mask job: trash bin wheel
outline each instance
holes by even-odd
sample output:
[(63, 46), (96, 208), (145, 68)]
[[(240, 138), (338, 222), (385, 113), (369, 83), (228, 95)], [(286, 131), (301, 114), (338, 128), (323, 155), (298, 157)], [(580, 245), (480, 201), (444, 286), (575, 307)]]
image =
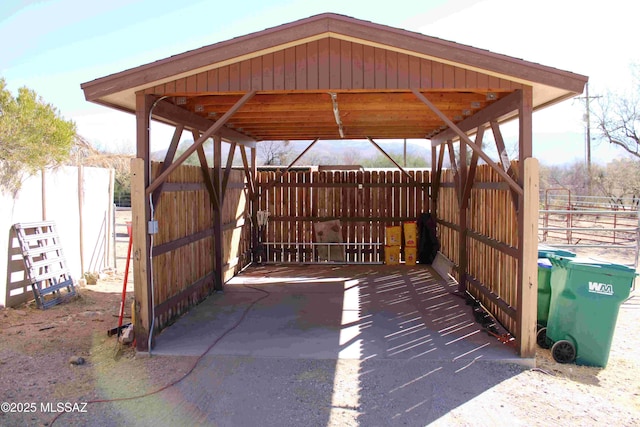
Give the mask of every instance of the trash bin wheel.
[(551, 343), (550, 342), (547, 338), (546, 333), (547, 328), (543, 327), (538, 330), (536, 338), (538, 346), (545, 349), (549, 349), (551, 347)]
[(565, 340), (561, 340), (554, 343), (551, 349), (552, 355), (555, 361), (559, 363), (572, 363), (576, 358), (576, 350), (574, 346), (570, 341)]

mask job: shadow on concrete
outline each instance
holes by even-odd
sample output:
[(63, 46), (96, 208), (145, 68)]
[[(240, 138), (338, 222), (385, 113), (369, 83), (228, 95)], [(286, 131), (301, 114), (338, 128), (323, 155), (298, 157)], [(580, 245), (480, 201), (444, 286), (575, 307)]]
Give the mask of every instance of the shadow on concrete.
[[(280, 425), (426, 425), (503, 381), (525, 370), (513, 348), (488, 335), (474, 320), (471, 308), (426, 267), (353, 266), (288, 266), (251, 267), (226, 285), (224, 294), (214, 294), (157, 337), (153, 355), (204, 356), (192, 374), (173, 390), (191, 409), (187, 419), (220, 425)], [(181, 411), (163, 414), (163, 423)], [(176, 421), (185, 421), (184, 413)]]

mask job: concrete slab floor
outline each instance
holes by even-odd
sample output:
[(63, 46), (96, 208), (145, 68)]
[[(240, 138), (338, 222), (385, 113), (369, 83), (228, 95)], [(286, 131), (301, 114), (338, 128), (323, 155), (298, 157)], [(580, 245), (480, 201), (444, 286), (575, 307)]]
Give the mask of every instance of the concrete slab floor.
[(318, 359), (387, 360), (444, 360), (468, 364), (479, 360), (506, 361), (528, 365), (531, 361), (518, 358), (513, 347), (504, 344), (486, 333), (474, 319), (471, 308), (463, 299), (452, 294), (450, 289), (431, 269), (427, 267), (342, 265), (270, 265), (249, 268), (226, 284), (224, 293), (214, 294), (156, 337), (153, 354), (198, 356), (206, 352), (210, 355)]
[(480, 397), (503, 381), (510, 381), (527, 369), (513, 349), (485, 333), (474, 320), (471, 307), (462, 299), (453, 295), (431, 269), (423, 267), (355, 266), (287, 266), (250, 267), (226, 285), (224, 293), (213, 295), (157, 336), (153, 355), (172, 355), (194, 359), (194, 371), (174, 386), (141, 401), (119, 402), (104, 408), (106, 414), (122, 414), (113, 424), (157, 425), (276, 426), (422, 426), (440, 422), (447, 426), (447, 414), (468, 402), (486, 399), (486, 404), (476, 405), (478, 426), (523, 425), (516, 419), (496, 410), (491, 398)]

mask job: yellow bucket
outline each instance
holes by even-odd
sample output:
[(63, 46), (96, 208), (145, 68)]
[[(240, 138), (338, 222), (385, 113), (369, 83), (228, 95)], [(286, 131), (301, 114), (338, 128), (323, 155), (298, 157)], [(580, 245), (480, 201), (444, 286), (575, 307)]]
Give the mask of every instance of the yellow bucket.
[(386, 226), (385, 231), (386, 236), (386, 240), (385, 244), (391, 246), (397, 246), (401, 245), (401, 226)]
[(404, 248), (405, 265), (409, 266), (413, 266), (416, 265), (417, 249), (416, 247), (408, 247), (408, 246)]
[(385, 264), (390, 265), (398, 265), (400, 261), (400, 246), (396, 245), (385, 245)]
[(417, 225), (416, 221), (408, 221), (403, 223), (404, 232), (404, 236), (405, 246), (410, 247), (417, 247)]

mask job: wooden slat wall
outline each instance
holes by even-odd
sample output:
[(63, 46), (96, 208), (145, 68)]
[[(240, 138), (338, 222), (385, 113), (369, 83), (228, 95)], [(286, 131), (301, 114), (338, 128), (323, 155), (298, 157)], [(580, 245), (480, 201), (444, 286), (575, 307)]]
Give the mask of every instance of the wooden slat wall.
[(224, 265), (223, 278), (225, 282), (229, 280), (238, 273), (241, 268), (247, 265), (251, 262), (251, 234), (249, 206), (247, 202), (244, 171), (240, 170), (232, 170), (230, 174), (223, 207), (223, 259)]
[[(204, 299), (213, 289), (213, 225), (212, 208), (204, 183), (200, 167), (182, 165), (170, 174), (155, 209), (155, 218), (158, 222), (158, 233), (153, 235), (153, 262), (154, 304), (156, 308), (155, 327), (159, 330), (167, 326), (192, 306)], [(250, 221), (245, 219), (246, 195), (243, 171), (231, 171), (224, 204), (222, 209), (223, 219), (224, 270), (223, 277), (225, 281), (229, 279), (250, 261)], [(158, 176), (162, 163), (152, 163), (152, 176)]]
[[(512, 334), (517, 330), (514, 315), (518, 308), (516, 290), (518, 269), (517, 248), (519, 244), (518, 237), (517, 216), (511, 194), (499, 175), (487, 165), (479, 165), (469, 203), (467, 249), (467, 270), (470, 292), (483, 303)], [(442, 185), (438, 199), (438, 222), (442, 251), (457, 266), (459, 262), (459, 222), (458, 203), (454, 185), (453, 171), (447, 170), (442, 173)], [(479, 286), (484, 287), (485, 293), (481, 292)], [(517, 161), (513, 167), (518, 170)], [(488, 296), (486, 290), (491, 293), (492, 297)], [(456, 279), (458, 273), (454, 271)]]
[(454, 170), (443, 170), (441, 177), (441, 184), (438, 199), (437, 213), (438, 227), (438, 234), (443, 254), (449, 258), (453, 263), (455, 267), (453, 275), (456, 280), (459, 280), (457, 269), (459, 262), (459, 206), (457, 194), (454, 184)]
[(344, 89), (409, 89), (416, 86), (425, 89), (471, 89), (480, 87), (511, 91), (522, 87), (518, 83), (397, 52), (333, 38), (327, 38), (310, 42), (183, 78), (147, 89), (145, 93), (161, 95), (187, 95), (195, 93), (244, 92), (251, 90), (266, 91)]
[[(265, 242), (279, 244), (269, 246), (268, 262), (315, 262), (314, 251), (304, 243), (313, 243), (313, 222), (341, 219), (343, 241), (351, 244), (346, 247), (346, 261), (375, 263), (384, 261), (383, 246), (373, 245), (379, 243), (384, 245), (386, 225), (401, 225), (402, 221), (416, 220), (420, 213), (428, 211), (430, 176), (429, 170), (409, 171), (411, 178), (407, 177), (396, 170), (369, 170), (365, 171), (325, 171), (321, 172), (293, 171), (284, 174), (276, 184), (272, 185), (277, 176), (275, 172), (267, 171), (258, 173), (257, 181), (260, 192), (260, 210), (270, 211), (269, 223), (265, 231)], [(366, 243), (366, 246), (358, 246), (353, 243)]]

